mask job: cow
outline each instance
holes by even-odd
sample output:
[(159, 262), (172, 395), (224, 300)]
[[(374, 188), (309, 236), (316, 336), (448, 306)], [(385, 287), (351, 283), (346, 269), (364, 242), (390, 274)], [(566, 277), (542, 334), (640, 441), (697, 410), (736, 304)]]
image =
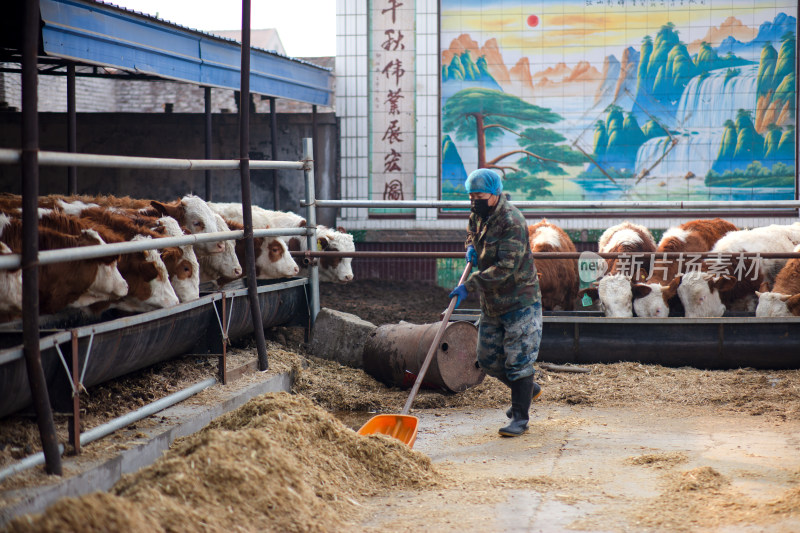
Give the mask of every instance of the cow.
[[(763, 317), (800, 316), (800, 259), (793, 258), (788, 260), (777, 276), (771, 290), (767, 284), (763, 284), (760, 291), (756, 291), (758, 302), (756, 310), (756, 317)], [(794, 248), (793, 252), (800, 252), (800, 244)]]
[(632, 298), (632, 284), (647, 278), (649, 257), (640, 256), (636, 258), (635, 253), (656, 252), (656, 244), (649, 230), (643, 226), (626, 221), (607, 229), (601, 236), (598, 242), (599, 253), (611, 253), (615, 252), (631, 254), (630, 264), (617, 258), (606, 259), (607, 274), (598, 280), (594, 286), (581, 290), (578, 295), (588, 294), (593, 300), (599, 300), (604, 313), (608, 317), (633, 317)]
[[(256, 275), (257, 279), (274, 279), (294, 276), (299, 273), (299, 268), (289, 252), (286, 242), (281, 237), (265, 237), (253, 238), (254, 244)], [(246, 241), (243, 239), (236, 242), (236, 253), (240, 262), (245, 262), (245, 249)], [(243, 226), (238, 222), (230, 220), (225, 220), (226, 224), (233, 230), (242, 230)]]
[[(184, 274), (178, 256), (182, 257), (182, 251), (177, 248), (159, 250), (148, 250), (144, 251), (148, 261), (156, 267), (158, 274), (150, 283), (150, 295), (146, 298), (141, 298), (139, 294), (130, 295), (113, 306), (124, 310), (136, 312), (177, 305), (180, 301), (171, 283), (172, 275), (179, 279)], [(114, 212), (104, 208), (90, 208), (80, 212), (78, 219), (107, 227), (127, 240), (156, 239), (161, 238), (160, 234), (134, 221), (124, 214)], [(196, 299), (199, 295), (199, 288), (182, 286), (185, 296), (189, 299)], [(170, 262), (176, 272), (170, 272), (162, 258), (164, 254), (170, 257)], [(191, 284), (191, 272), (188, 277)]]
[[(536, 262), (542, 299), (542, 307), (546, 310), (573, 310), (579, 286), (579, 277), (577, 259), (544, 259)], [(532, 252), (576, 252), (576, 248), (567, 234), (562, 229), (544, 219), (533, 225), (528, 226), (528, 236)]]
[[(772, 287), (778, 274), (786, 263), (786, 259), (758, 259), (716, 258), (712, 257), (704, 261), (702, 271), (688, 273), (682, 276), (678, 291), (678, 295), (685, 309), (685, 317), (707, 317), (722, 316), (726, 310), (741, 310), (751, 312), (756, 310), (757, 302), (756, 292), (762, 287), (762, 282)], [(790, 225), (773, 225), (729, 232), (714, 245), (711, 252), (730, 253), (748, 252), (767, 253), (791, 252), (800, 242), (800, 222)]]
[[(157, 249), (121, 254), (118, 267), (129, 286), (127, 295), (119, 301), (100, 303), (90, 306), (91, 312), (98, 313), (110, 307), (129, 312), (142, 312), (177, 305), (179, 300), (169, 281), (169, 273)], [(125, 216), (100, 208), (91, 208), (81, 212), (81, 217), (69, 216), (58, 212), (40, 218), (40, 226), (50, 227), (71, 234), (77, 234), (85, 229), (93, 229), (108, 243), (135, 241), (154, 238), (151, 232), (136, 226)]]
[[(16, 314), (22, 311), (22, 271), (20, 267), (15, 269), (0, 270), (0, 313), (5, 314)], [(5, 243), (0, 241), (0, 256), (14, 253)]]
[[(252, 209), (254, 229), (275, 228), (298, 228), (306, 226), (306, 219), (290, 212), (271, 211), (254, 205)], [(317, 225), (317, 246), (320, 251), (332, 251), (353, 252), (355, 249), (353, 237), (340, 227), (335, 230), (322, 225)], [(353, 280), (352, 258), (324, 257), (320, 260), (319, 279), (323, 282), (346, 283)], [(220, 203), (210, 202), (209, 207), (227, 219), (242, 223), (243, 218), (241, 204), (235, 203)], [(285, 237), (290, 251), (305, 251), (307, 247), (307, 239), (302, 236)]]
[[(199, 298), (200, 266), (192, 245), (183, 246), (166, 248), (161, 251), (161, 257), (165, 264), (169, 273), (171, 284), (181, 302), (193, 301)], [(184, 236), (184, 231), (174, 218), (166, 216), (157, 219), (153, 230), (164, 229), (164, 236), (175, 237)]]
[[(669, 316), (680, 316), (685, 314), (677, 294), (682, 274), (692, 267), (687, 260), (690, 256), (682, 258), (660, 258), (656, 256), (652, 262), (648, 279), (642, 282), (634, 283), (632, 287), (633, 297), (633, 308), (637, 316), (662, 318)], [(729, 232), (738, 230), (737, 226), (720, 218), (691, 221), (669, 229), (664, 233), (657, 247), (657, 252), (670, 253), (680, 252), (688, 254), (706, 252), (712, 249), (718, 240)], [(693, 266), (699, 269), (701, 261)]]
[[(110, 256), (86, 260), (70, 261), (39, 266), (39, 306), (42, 313), (51, 314), (62, 310), (67, 307), (84, 307), (98, 303), (121, 298), (127, 295), (129, 287), (118, 268), (119, 256)], [(90, 229), (84, 229), (76, 235), (60, 232), (48, 227), (38, 227), (39, 250), (49, 250), (106, 244), (97, 231)], [(21, 253), (23, 236), (21, 220), (0, 213), (0, 237), (6, 248), (16, 253)], [(11, 297), (10, 301), (20, 301), (21, 310), (21, 295)], [(21, 294), (21, 277), (19, 288)]]
[[(198, 254), (198, 260), (200, 267), (200, 282), (211, 282), (217, 284), (217, 280), (224, 279), (226, 283), (239, 278), (243, 276), (243, 269), (236, 253), (236, 241), (230, 240), (222, 241), (226, 250), (222, 253), (206, 254)], [(223, 218), (214, 212), (214, 219), (218, 233), (232, 231)]]

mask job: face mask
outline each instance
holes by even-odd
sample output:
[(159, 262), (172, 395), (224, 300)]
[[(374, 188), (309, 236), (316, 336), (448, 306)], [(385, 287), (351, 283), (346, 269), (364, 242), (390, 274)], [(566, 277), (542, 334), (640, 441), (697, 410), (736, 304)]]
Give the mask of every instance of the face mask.
[(488, 203), (489, 199), (476, 199), (471, 201), (471, 211), (480, 217), (485, 218), (489, 215), (491, 208)]

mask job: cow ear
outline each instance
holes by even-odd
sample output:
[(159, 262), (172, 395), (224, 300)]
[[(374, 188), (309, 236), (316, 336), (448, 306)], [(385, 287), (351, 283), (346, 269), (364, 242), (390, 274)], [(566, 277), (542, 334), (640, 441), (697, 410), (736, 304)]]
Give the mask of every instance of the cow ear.
[(337, 228), (337, 231), (342, 233), (346, 233), (345, 227), (339, 226)]
[(177, 219), (177, 209), (173, 206), (153, 200), (149, 203), (155, 210), (163, 216), (171, 216)]
[(760, 286), (759, 289), (760, 292), (770, 292), (769, 283), (768, 285), (767, 281), (763, 281)]
[(597, 287), (587, 287), (587, 288), (580, 290), (578, 294), (579, 297), (582, 298), (587, 294), (591, 299), (595, 300), (599, 298), (599, 292)]
[(542, 278), (542, 274), (541, 272), (537, 272), (537, 278), (540, 282)]
[(323, 237), (319, 237), (317, 243), (318, 241), (318, 247), (323, 250), (325, 250), (329, 245), (327, 238)]
[(710, 291), (715, 289), (721, 292), (727, 291), (733, 288), (736, 283), (736, 279), (734, 276), (724, 275), (723, 276), (715, 277), (709, 279), (708, 282)]
[(795, 316), (800, 316), (800, 294), (797, 294), (790, 297), (786, 302), (787, 307), (791, 313)]
[(667, 287), (662, 290), (662, 294), (665, 298), (667, 300), (671, 299), (676, 296), (678, 288), (681, 282), (681, 276), (676, 276), (678, 277), (673, 278)]
[(652, 292), (652, 288), (646, 284), (636, 283), (631, 286), (634, 299), (641, 298), (646, 296)]
[(308, 222), (304, 219), (302, 219), (299, 224), (299, 227), (306, 227), (307, 223)]

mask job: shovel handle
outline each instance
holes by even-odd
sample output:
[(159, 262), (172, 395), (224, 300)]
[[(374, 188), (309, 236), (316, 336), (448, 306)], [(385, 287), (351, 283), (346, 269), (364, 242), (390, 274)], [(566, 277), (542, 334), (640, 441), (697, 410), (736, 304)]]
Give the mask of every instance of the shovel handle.
[[(431, 345), (424, 361), (418, 373), (417, 377), (401, 413), (407, 415), (416, 396), (433, 357), (437, 350), (439, 344), (458, 300), (457, 296), (453, 296), (443, 317), (442, 323), (437, 332)], [(472, 268), (472, 262), (467, 262), (466, 267), (459, 281), (459, 285), (463, 284), (468, 276)]]

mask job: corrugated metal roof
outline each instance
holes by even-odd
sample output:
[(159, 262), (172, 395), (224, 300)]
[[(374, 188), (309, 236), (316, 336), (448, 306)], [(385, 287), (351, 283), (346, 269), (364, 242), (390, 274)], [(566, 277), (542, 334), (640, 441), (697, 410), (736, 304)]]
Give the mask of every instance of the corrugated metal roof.
[[(241, 47), (236, 41), (169, 22), (150, 15), (133, 11), (111, 4), (89, 0), (40, 0), (43, 45), (45, 54), (85, 63), (109, 67), (201, 85), (239, 90)], [(332, 73), (329, 69), (298, 59), (285, 56), (272, 51), (251, 48), (251, 70), (250, 89), (252, 93), (278, 97), (324, 106), (330, 105), (332, 98)]]

